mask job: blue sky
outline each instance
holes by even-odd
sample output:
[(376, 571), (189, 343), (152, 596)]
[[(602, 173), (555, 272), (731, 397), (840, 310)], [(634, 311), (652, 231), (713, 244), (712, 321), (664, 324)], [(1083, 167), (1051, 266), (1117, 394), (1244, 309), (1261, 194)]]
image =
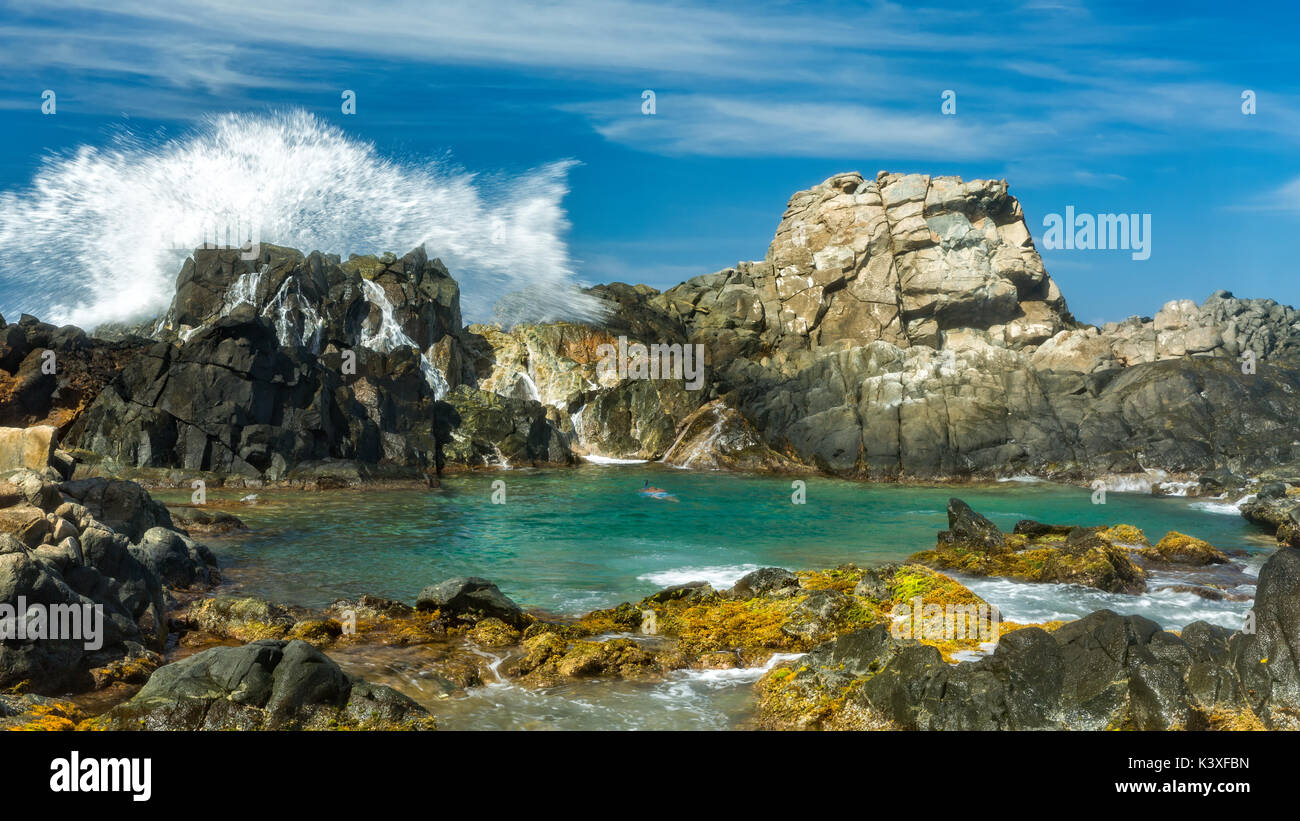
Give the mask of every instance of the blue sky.
[[(577, 160), (567, 179), (568, 251), (580, 280), (644, 282), (660, 288), (764, 254), (790, 194), (838, 172), (887, 170), (1008, 179), (1038, 240), (1048, 213), (1146, 213), (1152, 216), (1152, 256), (1141, 261), (1119, 251), (1040, 251), (1078, 318), (1091, 323), (1153, 312), (1167, 299), (1202, 299), (1218, 288), (1300, 304), (1291, 239), (1300, 231), (1300, 69), (1297, 58), (1300, 12), (1295, 4), (1101, 3), (1050, 0), (993, 4), (789, 3), (708, 4), (581, 0), (523, 4), (469, 3), (261, 3), (122, 0), (109, 12), (76, 1), (0, 3), (0, 190), (23, 196), (44, 157), (104, 144), (125, 129), (144, 140), (178, 136), (213, 113), (305, 109), (398, 161), (448, 156), (464, 168), (503, 179), (558, 160)], [(41, 114), (42, 90), (57, 91), (57, 115)], [(357, 114), (340, 111), (341, 90), (356, 90)], [(956, 91), (957, 114), (941, 114), (941, 93)], [(656, 92), (656, 114), (640, 112), (645, 88)], [(1256, 114), (1242, 114), (1242, 91), (1256, 94)], [(11, 272), (0, 288), (21, 288)]]

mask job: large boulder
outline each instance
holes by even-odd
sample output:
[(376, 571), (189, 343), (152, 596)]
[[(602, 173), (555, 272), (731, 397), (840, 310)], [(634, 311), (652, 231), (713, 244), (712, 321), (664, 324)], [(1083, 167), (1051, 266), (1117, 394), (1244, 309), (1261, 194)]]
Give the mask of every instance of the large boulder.
[(441, 615), (462, 621), (477, 621), (484, 618), (496, 618), (510, 625), (518, 627), (525, 625), (527, 621), (520, 607), (502, 593), (496, 585), (485, 579), (477, 577), (453, 578), (424, 588), (417, 597), (416, 608), (422, 611), (439, 611)]
[(388, 687), (375, 685), (347, 674), (327, 656), (303, 641), (264, 640), (237, 647), (216, 647), (158, 669), (135, 696), (94, 721), (97, 729), (128, 730), (163, 730), (402, 729), (434, 729), (434, 723), (425, 710), (409, 698)]
[(206, 590), (220, 581), (216, 558), (207, 547), (174, 530), (160, 527), (154, 527), (146, 531), (134, 549), (137, 555), (144, 565), (156, 574), (163, 584), (173, 588), (184, 589), (195, 587)]
[(35, 426), (26, 428), (14, 428), (0, 427), (0, 472), (21, 468), (42, 472), (51, 464), (57, 444), (57, 429), (52, 426)]

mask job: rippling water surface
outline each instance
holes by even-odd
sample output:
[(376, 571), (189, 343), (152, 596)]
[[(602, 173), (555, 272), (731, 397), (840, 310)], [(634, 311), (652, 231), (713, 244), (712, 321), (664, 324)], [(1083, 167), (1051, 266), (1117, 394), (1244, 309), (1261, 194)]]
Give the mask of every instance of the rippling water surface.
[[(896, 560), (933, 545), (937, 531), (946, 527), (946, 500), (961, 497), (1007, 531), (1021, 518), (1084, 525), (1128, 523), (1142, 527), (1153, 541), (1171, 529), (1204, 538), (1224, 551), (1246, 551), (1226, 580), (1247, 595), (1270, 543), (1226, 506), (1193, 499), (1110, 493), (1106, 505), (1093, 505), (1086, 489), (1044, 483), (1012, 482), (954, 488), (866, 484), (807, 477), (806, 504), (792, 504), (792, 478), (685, 472), (656, 465), (588, 465), (569, 470), (522, 470), (448, 476), (441, 490), (258, 491), (251, 502), (237, 501), (250, 491), (209, 491), (209, 500), (236, 513), (253, 528), (247, 537), (208, 539), (223, 564), (228, 589), (291, 604), (317, 606), (366, 593), (412, 602), (422, 586), (456, 575), (488, 577), (525, 608), (566, 616), (637, 599), (668, 584), (703, 579), (721, 587), (762, 565), (805, 569)], [(710, 728), (744, 726), (751, 706), (747, 690), (762, 671), (685, 671), (657, 684), (586, 682), (536, 693), (499, 682), (451, 700), (425, 689), (418, 672), (360, 650), (341, 660), (352, 671), (398, 687), (427, 705), (448, 728)], [(967, 579), (972, 588), (1017, 622), (1077, 617), (1102, 607), (1143, 614), (1175, 630), (1199, 618), (1236, 627), (1249, 602), (1210, 602), (1193, 594), (1156, 590), (1143, 596), (1106, 594), (1082, 588)], [(677, 502), (643, 498), (637, 492), (646, 480), (675, 494)], [(1153, 576), (1153, 587), (1186, 580), (1170, 572)], [(495, 480), (505, 481), (505, 504), (492, 504)], [(156, 493), (169, 503), (188, 501), (188, 491)]]

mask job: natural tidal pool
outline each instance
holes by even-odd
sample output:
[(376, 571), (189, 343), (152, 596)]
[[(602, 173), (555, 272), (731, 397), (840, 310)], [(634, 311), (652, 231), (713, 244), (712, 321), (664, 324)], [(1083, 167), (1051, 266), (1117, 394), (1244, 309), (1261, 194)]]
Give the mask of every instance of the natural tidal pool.
[[(226, 580), (219, 592), (248, 594), (283, 603), (317, 607), (365, 593), (412, 602), (422, 587), (458, 575), (487, 577), (524, 608), (565, 617), (639, 598), (670, 584), (702, 579), (722, 588), (758, 566), (810, 569), (898, 560), (934, 545), (937, 531), (947, 527), (946, 500), (957, 495), (1008, 532), (1022, 518), (1079, 525), (1134, 524), (1153, 541), (1173, 529), (1205, 539), (1226, 552), (1246, 551), (1234, 559), (1252, 578), (1270, 551), (1270, 542), (1225, 504), (1190, 498), (1111, 493), (1097, 506), (1086, 489), (1043, 482), (1013, 482), (937, 487), (873, 484), (806, 476), (806, 503), (793, 504), (792, 478), (689, 472), (656, 465), (588, 465), (566, 470), (517, 470), (448, 475), (439, 490), (411, 489), (209, 491), (209, 501), (240, 516), (252, 529), (245, 536), (205, 538), (220, 559)], [(427, 706), (447, 729), (561, 728), (566, 729), (705, 729), (744, 726), (751, 709), (750, 687), (762, 670), (679, 671), (658, 684), (587, 681), (536, 692), (500, 681), (451, 699), (430, 688), (419, 662), (385, 648), (339, 650), (338, 660), (349, 671), (396, 687)], [(1210, 601), (1189, 593), (1156, 590), (1137, 597), (1076, 587), (962, 578), (973, 590), (1001, 609), (1004, 619), (1025, 622), (1075, 618), (1100, 608), (1144, 615), (1173, 630), (1199, 619), (1237, 628), (1249, 602)], [(637, 493), (646, 482), (671, 492), (678, 501), (644, 498)], [(189, 490), (155, 492), (168, 503), (188, 503)], [(1176, 573), (1154, 573), (1151, 588), (1183, 580)], [(1235, 591), (1254, 595), (1237, 573)]]
[[(365, 593), (411, 602), (422, 587), (453, 576), (476, 575), (490, 579), (522, 606), (556, 615), (574, 615), (641, 597), (670, 584), (702, 579), (726, 587), (744, 573), (762, 566), (810, 569), (902, 559), (934, 545), (936, 532), (947, 527), (946, 502), (957, 495), (1008, 532), (1021, 518), (1081, 525), (1128, 523), (1142, 528), (1153, 541), (1173, 529), (1206, 539), (1224, 551), (1245, 549), (1255, 555), (1243, 561), (1255, 569), (1267, 552), (1268, 541), (1236, 514), (1210, 512), (1215, 503), (1188, 498), (1109, 493), (1105, 505), (1093, 505), (1087, 489), (1039, 482), (1007, 482), (973, 486), (924, 487), (806, 478), (806, 504), (792, 504), (791, 478), (680, 471), (656, 465), (587, 465), (569, 470), (520, 470), (449, 475), (442, 489), (376, 489), (303, 492), (260, 490), (252, 502), (228, 505), (251, 491), (209, 491), (209, 499), (245, 519), (252, 533), (234, 538), (207, 537), (230, 582), (223, 587), (280, 602), (317, 607)], [(1102, 606), (1125, 606), (1176, 629), (1193, 620), (1246, 609), (1239, 603), (1210, 602), (1189, 594), (1126, 596), (1065, 587), (973, 580), (974, 585), (1015, 619), (1078, 616)], [(679, 501), (642, 498), (638, 493), (645, 481), (674, 493)], [(189, 502), (188, 490), (155, 493), (169, 503)], [(495, 481), (504, 481), (504, 504), (492, 503)]]

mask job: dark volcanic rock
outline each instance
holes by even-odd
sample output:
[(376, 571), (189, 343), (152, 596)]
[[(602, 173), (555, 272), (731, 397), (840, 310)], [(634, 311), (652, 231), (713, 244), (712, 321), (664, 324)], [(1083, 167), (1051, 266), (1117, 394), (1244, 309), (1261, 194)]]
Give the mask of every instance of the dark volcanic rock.
[(1254, 609), (1254, 633), (1235, 634), (1229, 642), (1231, 661), (1253, 708), (1266, 723), (1279, 728), (1300, 729), (1300, 549), (1282, 546), (1271, 556), (1260, 571)]
[(526, 625), (526, 619), (521, 609), (488, 580), (476, 577), (454, 578), (424, 588), (417, 597), (416, 608), (422, 611), (439, 610), (443, 616), (470, 621), (476, 621), (483, 618), (497, 618), (509, 625), (518, 627)]
[(939, 533), (939, 540), (946, 544), (963, 547), (983, 552), (998, 553), (1006, 550), (1007, 546), (1005, 538), (998, 528), (987, 518), (977, 513), (961, 500), (956, 498), (950, 498), (947, 507), (949, 530)]
[(748, 599), (756, 596), (774, 594), (779, 595), (792, 593), (799, 589), (799, 581), (795, 574), (781, 568), (769, 567), (753, 571), (743, 576), (736, 582), (731, 590), (731, 595), (736, 598)]
[(123, 365), (151, 343), (148, 339), (130, 336), (114, 341), (90, 337), (74, 326), (55, 327), (25, 316), (21, 322), (6, 325), (0, 317), (0, 426), (27, 427), (46, 424), (65, 431), (114, 377)]
[(383, 467), (392, 474), (411, 478), (442, 468), (450, 444), (453, 461), (482, 465), (485, 452), (494, 459), (566, 463), (572, 460), (565, 437), (550, 426), (540, 402), (504, 399), (474, 390), (473, 340), (461, 327), (457, 285), (441, 264), (418, 249), (401, 258), (355, 257), (343, 263), (336, 257), (263, 245), (262, 257), (249, 263), (235, 251), (199, 250), (185, 263), (171, 310), (158, 330), (163, 339), (133, 359), (69, 430), (69, 443), (124, 465), (218, 472), (255, 479), (285, 479), (296, 467), (339, 460)]
[(158, 669), (134, 697), (94, 721), (97, 729), (144, 730), (407, 729), (433, 729), (433, 721), (419, 705), (394, 690), (346, 675), (333, 660), (303, 641), (262, 640), (238, 647), (216, 647)]

